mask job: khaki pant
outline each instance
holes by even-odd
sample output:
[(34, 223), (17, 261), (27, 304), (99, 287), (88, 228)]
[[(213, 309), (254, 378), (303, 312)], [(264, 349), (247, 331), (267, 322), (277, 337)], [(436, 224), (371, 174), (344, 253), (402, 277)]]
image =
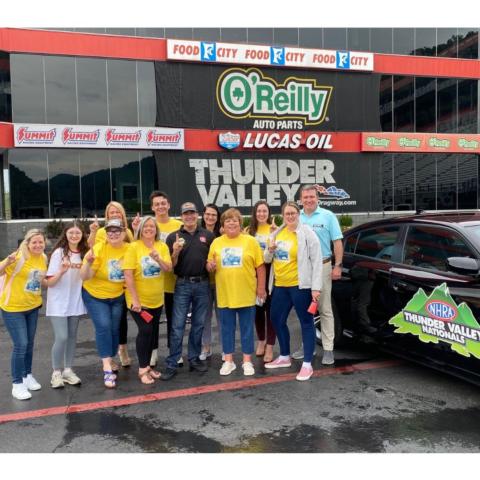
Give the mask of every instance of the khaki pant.
[(332, 266), (331, 262), (323, 264), (322, 275), (322, 288), (318, 303), (318, 309), (320, 317), (322, 343), (323, 349), (332, 351), (334, 347), (334, 337), (335, 333), (333, 312), (331, 302), (332, 276)]

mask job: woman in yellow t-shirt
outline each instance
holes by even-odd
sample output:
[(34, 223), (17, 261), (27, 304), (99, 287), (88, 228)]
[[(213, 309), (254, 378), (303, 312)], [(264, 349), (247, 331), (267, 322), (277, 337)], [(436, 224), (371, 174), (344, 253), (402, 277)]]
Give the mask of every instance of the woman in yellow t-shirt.
[(290, 312), (293, 306), (301, 325), (304, 353), (304, 362), (296, 378), (300, 381), (308, 380), (314, 372), (311, 364), (315, 343), (315, 335), (313, 315), (308, 312), (311, 301), (316, 302), (320, 294), (322, 278), (322, 259), (320, 243), (317, 236), (310, 227), (299, 222), (300, 209), (295, 202), (287, 201), (282, 208), (282, 212), (284, 224), (274, 233), (267, 249), (264, 254), (265, 261), (269, 263), (273, 261), (269, 284), (270, 288), (274, 282), (271, 307), (271, 316), (280, 345), (280, 356), (272, 362), (265, 364), (265, 368), (269, 369), (287, 367), (291, 367), (290, 350), (290, 337), (287, 321)]
[(155, 379), (160, 378), (160, 373), (150, 368), (150, 361), (156, 338), (158, 339), (159, 329), (159, 320), (164, 302), (164, 272), (172, 271), (172, 264), (169, 250), (166, 244), (159, 240), (160, 232), (154, 217), (147, 216), (142, 218), (135, 236), (135, 241), (131, 243), (125, 257), (123, 265), (127, 290), (126, 295), (127, 304), (132, 316), (138, 327), (138, 333), (136, 341), (136, 346), (139, 365), (139, 378), (143, 384), (153, 384)]
[(17, 251), (12, 253), (0, 263), (0, 275), (3, 279), (0, 298), (0, 307), (5, 325), (12, 339), (13, 349), (11, 360), (12, 386), (12, 397), (23, 401), (32, 397), (30, 391), (40, 390), (41, 386), (32, 375), (32, 364), (33, 350), (39, 310), (42, 304), (41, 287), (45, 285), (45, 276), (47, 269), (46, 257), (44, 253), (46, 242), (44, 232), (33, 228), (27, 232)]
[(265, 269), (261, 249), (258, 243), (252, 236), (242, 234), (242, 216), (236, 208), (230, 208), (221, 215), (221, 223), (224, 234), (213, 241), (211, 245), (207, 262), (207, 268), (209, 272), (215, 271), (217, 301), (222, 327), (222, 342), (225, 361), (220, 371), (220, 375), (230, 375), (236, 368), (233, 358), (235, 343), (236, 318), (238, 314), (240, 327), (244, 375), (255, 375), (251, 357), (254, 348), (253, 325), (254, 321), (256, 296), (265, 301)]
[[(132, 363), (128, 353), (127, 342), (128, 329), (127, 312), (127, 306), (125, 304), (122, 310), (122, 315), (120, 323), (119, 344), (119, 348), (118, 353), (122, 367), (128, 367)], [(112, 201), (107, 204), (105, 211), (105, 221), (107, 222), (112, 219), (116, 219), (121, 220), (124, 226), (127, 227), (128, 223), (126, 213), (124, 207), (118, 202)], [(105, 227), (100, 227), (96, 215), (95, 220), (89, 227), (90, 233), (88, 240), (89, 247), (93, 247), (97, 243), (104, 243), (107, 239)], [(132, 227), (134, 231), (138, 228), (140, 217), (138, 212), (132, 223)], [(130, 229), (126, 228), (126, 237), (128, 242), (133, 241), (133, 235)]]
[(80, 275), (83, 281), (82, 297), (95, 327), (97, 349), (102, 362), (104, 374), (104, 383), (107, 388), (112, 388), (116, 386), (116, 376), (114, 372), (118, 369), (112, 359), (117, 352), (119, 341), (119, 328), (124, 302), (124, 276), (122, 268), (122, 263), (129, 244), (125, 242), (125, 226), (119, 219), (112, 219), (107, 222), (105, 227), (107, 236), (106, 242), (97, 243), (85, 256), (80, 271)]
[[(265, 302), (261, 305), (256, 304), (255, 313), (255, 324), (258, 340), (256, 351), (258, 357), (262, 356), (265, 363), (273, 361), (273, 347), (275, 344), (276, 334), (270, 316), (271, 296), (267, 288), (267, 297)], [(253, 207), (250, 224), (244, 231), (256, 238), (261, 248), (263, 253), (267, 247), (270, 236), (277, 228), (273, 221), (268, 203), (264, 200), (259, 200)], [(270, 273), (270, 264), (265, 264), (266, 270), (266, 279)]]

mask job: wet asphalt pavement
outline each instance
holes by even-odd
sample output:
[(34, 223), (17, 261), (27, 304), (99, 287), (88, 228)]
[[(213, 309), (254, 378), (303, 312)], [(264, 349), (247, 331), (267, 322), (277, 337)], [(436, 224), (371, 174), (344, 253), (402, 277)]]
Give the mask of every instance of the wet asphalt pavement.
[[(350, 347), (336, 351), (336, 364), (332, 367), (320, 366), (321, 348), (317, 347), (314, 378), (306, 382), (295, 381), (295, 375), (302, 363), (295, 361), (292, 368), (266, 372), (260, 359), (255, 359), (256, 376), (243, 377), (239, 355), (236, 359), (237, 370), (227, 377), (220, 377), (221, 358), (217, 344), (207, 375), (189, 373), (186, 364), (173, 380), (148, 386), (139, 383), (134, 348), (136, 325), (129, 319), (129, 350), (135, 364), (120, 371), (117, 390), (108, 390), (103, 387), (100, 364), (96, 352), (91, 321), (85, 318), (80, 325), (75, 370), (82, 379), (82, 386), (55, 390), (50, 388), (52, 331), (48, 319), (41, 315), (36, 340), (33, 373), (44, 387), (28, 401), (20, 402), (11, 397), (10, 363), (11, 343), (2, 321), (0, 327), (0, 452), (171, 452), (298, 452), (480, 452), (480, 389), (445, 375), (371, 351)], [(292, 314), (290, 320), (293, 352), (299, 344), (299, 323)], [(160, 359), (166, 355), (166, 324), (161, 324)]]

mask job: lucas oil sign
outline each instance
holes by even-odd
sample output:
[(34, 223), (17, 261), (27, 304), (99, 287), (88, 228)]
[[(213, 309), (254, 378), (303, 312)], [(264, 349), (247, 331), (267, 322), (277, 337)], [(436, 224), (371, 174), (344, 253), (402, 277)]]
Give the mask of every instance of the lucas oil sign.
[(273, 79), (265, 75), (258, 69), (252, 68), (246, 70), (237, 68), (233, 68), (225, 71), (218, 79), (216, 93), (219, 108), (229, 117), (239, 119), (243, 118), (266, 119), (295, 119), (302, 120), (305, 125), (317, 125), (322, 123), (325, 119), (333, 89), (332, 86), (318, 85), (315, 79), (301, 79), (290, 77), (280, 84)]
[(466, 357), (474, 356), (480, 359), (480, 326), (469, 307), (464, 303), (457, 305), (451, 296), (446, 282), (434, 289), (430, 296), (427, 296), (423, 289), (419, 289), (412, 299), (408, 302), (404, 309), (388, 322), (396, 327), (395, 333), (402, 334), (411, 334), (417, 336), (419, 340), (426, 343), (431, 342), (435, 343), (444, 342), (450, 345), (452, 350)]

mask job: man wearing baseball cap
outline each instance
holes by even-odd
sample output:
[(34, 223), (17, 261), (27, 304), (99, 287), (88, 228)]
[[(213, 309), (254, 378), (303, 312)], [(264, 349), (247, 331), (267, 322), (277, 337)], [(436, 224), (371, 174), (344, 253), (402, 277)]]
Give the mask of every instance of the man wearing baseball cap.
[(169, 380), (177, 374), (177, 362), (182, 354), (182, 346), (187, 314), (191, 305), (192, 314), (191, 319), (191, 326), (188, 343), (188, 352), (189, 370), (194, 372), (203, 373), (207, 371), (207, 364), (200, 360), (202, 334), (209, 303), (210, 290), (208, 273), (206, 269), (206, 263), (210, 246), (215, 237), (213, 233), (198, 226), (199, 215), (196, 205), (191, 202), (186, 202), (181, 205), (181, 217), (183, 225), (179, 230), (168, 235), (166, 242), (170, 250), (174, 272), (177, 277), (173, 299), (173, 308), (172, 327), (169, 340), (170, 355), (166, 359), (166, 369), (162, 376), (162, 380)]

